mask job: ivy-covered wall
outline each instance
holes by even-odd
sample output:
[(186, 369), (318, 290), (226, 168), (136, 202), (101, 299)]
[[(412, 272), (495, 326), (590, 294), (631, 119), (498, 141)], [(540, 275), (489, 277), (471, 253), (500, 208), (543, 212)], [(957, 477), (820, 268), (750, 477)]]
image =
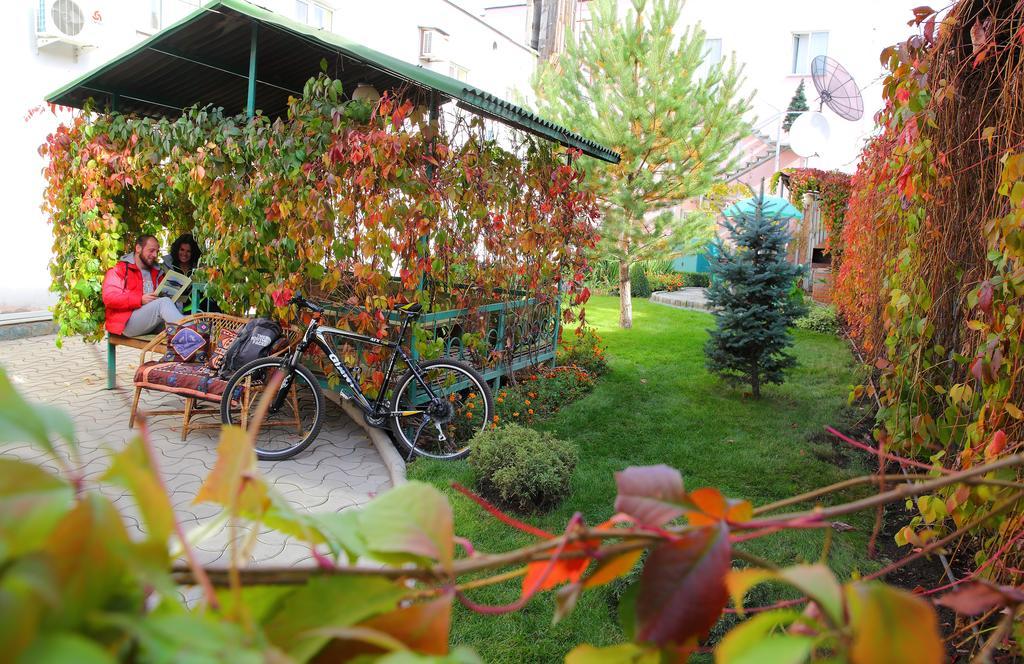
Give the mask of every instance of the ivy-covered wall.
[[(917, 457), (945, 474), (1019, 451), (1024, 430), (1024, 385), (1019, 378), (1024, 364), (1024, 188), (1024, 117), (1019, 113), (1024, 46), (1016, 29), (1024, 19), (1024, 5), (962, 0), (941, 18), (928, 6), (913, 10), (917, 34), (883, 52), (885, 108), (877, 115), (879, 134), (863, 149), (843, 230), (844, 255), (834, 299), (876, 381), (856, 389), (855, 396), (872, 393), (880, 404), (875, 440), (879, 448)], [(917, 498), (912, 519), (897, 536), (897, 543), (919, 546), (956, 533), (972, 521), (985, 524), (981, 535), (960, 545), (977, 552), (973, 574), (998, 581), (1018, 580), (1024, 560), (1019, 543), (1024, 533), (1019, 497), (1020, 474), (1006, 473), (1004, 488), (958, 487)]]
[[(180, 232), (193, 232), (205, 250), (200, 277), (225, 311), (288, 315), (285, 309), (275, 309), (269, 294), (281, 288), (312, 290), (336, 302), (357, 307), (344, 323), (362, 331), (387, 334), (383, 311), (416, 299), (434, 309), (468, 308), (503, 299), (515, 290), (551, 303), (561, 287), (575, 306), (588, 299), (583, 284), (588, 251), (596, 242), (597, 211), (592, 195), (580, 189), (581, 175), (562, 148), (524, 134), (514, 134), (512, 147), (486, 139), (481, 120), (458, 120), (445, 127), (430, 124), (424, 110), (398, 95), (386, 96), (375, 106), (343, 101), (340, 83), (323, 76), (308, 81), (301, 99), (292, 99), (286, 119), (227, 117), (215, 108), (192, 108), (175, 121), (84, 112), (49, 136), (41, 151), (48, 157), (45, 205), (53, 225), (53, 290), (60, 296), (54, 312), (62, 337), (78, 334), (95, 341), (103, 336), (102, 276), (143, 231), (171, 240)], [(578, 307), (565, 313), (568, 319), (583, 315)]]

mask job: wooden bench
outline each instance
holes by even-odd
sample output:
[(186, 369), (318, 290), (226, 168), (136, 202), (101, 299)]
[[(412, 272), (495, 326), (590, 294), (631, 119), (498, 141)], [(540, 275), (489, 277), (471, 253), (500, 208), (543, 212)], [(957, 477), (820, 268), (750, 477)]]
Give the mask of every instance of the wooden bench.
[[(116, 388), (116, 350), (118, 346), (126, 346), (138, 349), (144, 349), (159, 335), (155, 334), (144, 335), (139, 337), (129, 337), (118, 334), (114, 334), (108, 333), (107, 342), (107, 390)], [(159, 347), (152, 349), (161, 353), (166, 352), (166, 348), (165, 344), (158, 344)]]

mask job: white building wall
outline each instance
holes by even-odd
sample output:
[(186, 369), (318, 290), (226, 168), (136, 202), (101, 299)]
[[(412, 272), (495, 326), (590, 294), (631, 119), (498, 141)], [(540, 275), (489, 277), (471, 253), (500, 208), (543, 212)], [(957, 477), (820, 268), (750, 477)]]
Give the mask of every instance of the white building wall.
[(771, 117), (785, 110), (800, 81), (805, 80), (805, 93), (811, 110), (818, 110), (817, 95), (809, 75), (792, 75), (793, 33), (828, 31), (827, 55), (837, 60), (852, 74), (864, 97), (865, 114), (857, 123), (843, 120), (826, 108), (823, 112), (828, 118), (831, 132), (828, 144), (818, 157), (809, 157), (806, 166), (852, 172), (865, 141), (873, 133), (875, 112), (882, 108), (880, 50), (912, 34), (906, 23), (912, 17), (911, 8), (921, 3), (914, 0), (864, 0), (854, 5), (836, 0), (787, 0), (783, 2), (753, 2), (749, 0), (687, 0), (681, 20), (688, 23), (700, 22), (710, 39), (722, 39), (722, 54), (735, 53), (738, 61), (744, 64), (748, 91), (755, 91), (753, 113), (758, 119), (756, 125), (774, 139), (779, 122)]
[[(5, 99), (0, 108), (0, 121), (8, 131), (8, 149), (0, 167), (6, 193), (0, 225), (5, 241), (5, 256), (0, 261), (0, 312), (22, 309), (43, 309), (55, 300), (48, 292), (52, 234), (40, 207), (44, 191), (43, 162), (37, 149), (62, 119), (47, 111), (25, 119), (30, 110), (42, 105), (45, 95), (111, 59), (150, 35), (150, 12), (155, 8), (164, 27), (195, 10), (198, 0), (79, 0), (96, 48), (77, 50), (63, 44), (37, 49), (35, 31), (38, 0), (14, 0), (6, 5), (9, 19), (0, 23), (0, 52), (5, 63)], [(449, 59), (461, 67), (460, 74), (471, 84), (504, 98), (516, 90), (527, 94), (537, 54), (449, 0), (378, 0), (369, 3), (350, 0), (319, 3), (332, 10), (332, 30), (367, 46), (445, 74), (451, 74), (449, 61), (425, 63), (419, 59), (419, 27), (437, 27), (449, 33)], [(295, 19), (295, 0), (259, 0), (260, 5)]]

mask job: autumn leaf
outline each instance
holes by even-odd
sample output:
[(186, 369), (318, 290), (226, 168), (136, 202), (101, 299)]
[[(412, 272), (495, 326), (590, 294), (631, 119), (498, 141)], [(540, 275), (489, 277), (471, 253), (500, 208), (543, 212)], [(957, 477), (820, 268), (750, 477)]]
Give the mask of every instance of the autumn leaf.
[(447, 568), (451, 565), (454, 553), (454, 531), (452, 511), (447, 498), (434, 487), (421, 482), (413, 481), (392, 489), (370, 503), (358, 513), (359, 528), (369, 550), (374, 557), (386, 561), (412, 561), (435, 560)]
[(728, 538), (728, 529), (723, 521), (718, 524), (687, 533), (675, 541), (661, 543), (650, 552), (643, 569), (636, 598), (636, 636), (638, 641), (665, 644), (686, 645), (690, 640), (703, 636), (717, 621), (728, 600), (725, 578), (729, 570), (731, 550)]
[(591, 588), (606, 584), (630, 572), (640, 559), (643, 552), (640, 548), (636, 550), (628, 552), (600, 561), (592, 574), (590, 574), (584, 582), (584, 587)]
[(978, 615), (993, 608), (1016, 604), (1024, 602), (1024, 590), (1006, 586), (998, 586), (985, 582), (975, 582), (966, 584), (936, 600), (936, 604), (950, 608), (958, 613), (966, 615)]
[(897, 179), (897, 186), (899, 190), (906, 199), (914, 198), (915, 188), (913, 177), (912, 165), (909, 161), (904, 167)]
[(995, 432), (985, 450), (985, 456), (987, 460), (990, 460), (997, 456), (1006, 448), (1007, 442), (1007, 437), (1005, 431), (1001, 429)]
[(936, 11), (929, 6), (918, 6), (911, 10), (915, 18), (908, 25), (919, 25), (927, 18), (935, 15)]
[(451, 625), (452, 593), (446, 593), (433, 600), (416, 603), (383, 613), (360, 623), (354, 627), (325, 628), (317, 631), (318, 636), (330, 636), (333, 640), (316, 657), (315, 662), (338, 662), (347, 661), (361, 654), (372, 654), (394, 650), (409, 650), (428, 655), (446, 655), (449, 650), (449, 634)]
[[(551, 566), (548, 560), (537, 561), (527, 564), (527, 574), (523, 577), (522, 594), (527, 597), (535, 592), (547, 590), (566, 582), (577, 583), (590, 563), (590, 558), (582, 557), (580, 558), (560, 558)], [(564, 549), (568, 552), (571, 548), (577, 551), (581, 550), (577, 546), (569, 545)], [(544, 576), (550, 565), (551, 571)]]
[(927, 43), (930, 45), (935, 42), (935, 36), (936, 16), (932, 14), (925, 23), (923, 35)]
[(239, 427), (226, 425), (222, 430), (217, 452), (217, 461), (197, 493), (193, 503), (211, 502), (219, 504), (237, 513), (244, 513), (257, 519), (270, 504), (266, 486), (256, 470), (256, 456), (248, 434)]
[(741, 501), (726, 499), (717, 488), (705, 487), (694, 491), (688, 494), (689, 501), (693, 504), (694, 509), (687, 510), (686, 517), (690, 524), (696, 526), (710, 525), (723, 520), (735, 523), (749, 520), (753, 516), (752, 505), (747, 501)]
[(876, 664), (880, 662), (943, 662), (944, 652), (935, 612), (927, 601), (908, 592), (877, 582), (852, 584), (846, 588), (846, 601), (853, 638), (850, 653), (853, 664)]
[(682, 515), (689, 503), (684, 490), (682, 476), (678, 471), (665, 465), (630, 467), (614, 474), (618, 492), (615, 503), (615, 511), (630, 515), (640, 525), (659, 527)]
[(977, 67), (982, 62), (986, 59), (991, 49), (995, 46), (993, 30), (994, 20), (992, 16), (988, 16), (983, 19), (980, 18), (975, 21), (970, 30), (973, 54), (974, 54), (973, 66)]
[(271, 299), (276, 307), (284, 307), (289, 305), (294, 293), (291, 288), (281, 287), (271, 291)]
[(993, 293), (993, 287), (991, 281), (987, 280), (980, 287), (978, 295), (978, 306), (985, 314), (990, 314), (992, 309)]

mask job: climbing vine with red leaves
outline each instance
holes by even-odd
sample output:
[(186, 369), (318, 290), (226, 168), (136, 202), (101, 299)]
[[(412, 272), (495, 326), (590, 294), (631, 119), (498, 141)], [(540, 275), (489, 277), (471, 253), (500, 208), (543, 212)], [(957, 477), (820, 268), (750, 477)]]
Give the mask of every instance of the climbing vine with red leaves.
[(794, 206), (803, 211), (804, 195), (810, 192), (815, 192), (821, 212), (821, 217), (824, 227), (827, 232), (826, 248), (832, 257), (833, 269), (841, 263), (842, 253), (842, 232), (851, 189), (851, 176), (847, 173), (810, 168), (797, 168), (783, 171), (788, 176), (790, 199)]
[[(390, 333), (386, 311), (406, 302), (419, 301), (431, 310), (472, 310), (479, 305), (527, 297), (552, 311), (561, 293), (564, 321), (582, 320), (588, 252), (596, 244), (598, 211), (566, 149), (516, 131), (502, 141), (486, 139), (482, 120), (461, 117), (440, 126), (402, 92), (384, 96), (374, 107), (343, 99), (340, 83), (323, 76), (308, 81), (302, 98), (292, 98), (285, 119), (226, 117), (218, 109), (192, 108), (174, 121), (85, 112), (50, 135), (40, 151), (48, 157), (45, 205), (54, 229), (53, 288), (60, 296), (54, 312), (62, 336), (81, 334), (93, 341), (102, 337), (103, 309), (98, 290), (104, 274), (140, 233), (151, 232), (169, 240), (181, 232), (193, 232), (205, 250), (198, 278), (225, 311), (254, 311), (287, 319), (293, 312), (273, 304), (271, 294), (300, 288), (337, 304), (341, 324), (382, 337)], [(487, 337), (488, 320), (468, 314), (459, 325), (470, 343)], [(430, 334), (419, 338), (429, 348)]]
[[(1024, 358), (1020, 317), (1024, 287), (1024, 256), (1019, 235), (1024, 206), (1024, 127), (1017, 116), (1016, 78), (1024, 58), (1024, 45), (1012, 29), (1024, 16), (1024, 6), (999, 7), (963, 0), (939, 21), (931, 8), (917, 7), (913, 22), (921, 32), (883, 52), (885, 108), (875, 117), (881, 133), (867, 146), (855, 177), (844, 231), (845, 257), (835, 290), (835, 301), (878, 380), (856, 389), (855, 395), (874, 393), (880, 406), (875, 441), (879, 450), (892, 450), (915, 457), (934, 473), (949, 474), (1020, 451), (1024, 434), (1024, 389), (1018, 381)], [(1019, 542), (1024, 535), (1020, 470), (1001, 477), (1006, 486), (1001, 491), (964, 486), (923, 494), (913, 503), (914, 515), (895, 537), (898, 544), (917, 548), (950, 541), (968, 578), (1017, 582), (1024, 560)], [(979, 623), (1000, 624), (1001, 616), (989, 611)], [(997, 505), (1003, 511), (997, 518), (977, 519)]]

